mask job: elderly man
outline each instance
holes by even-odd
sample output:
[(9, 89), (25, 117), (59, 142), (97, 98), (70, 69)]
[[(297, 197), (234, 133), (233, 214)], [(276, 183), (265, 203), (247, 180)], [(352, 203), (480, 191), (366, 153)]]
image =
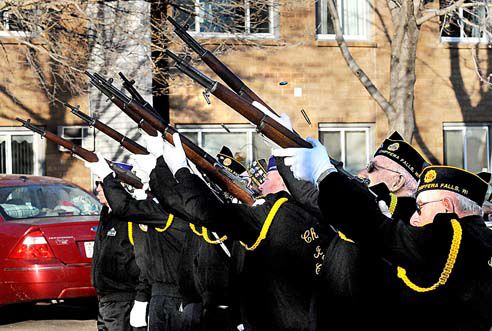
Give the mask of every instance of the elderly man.
[[(422, 172), (417, 190), (417, 211), (411, 219), (411, 225), (401, 221), (388, 219), (380, 211), (374, 199), (370, 199), (362, 187), (356, 185), (335, 170), (330, 162), (325, 148), (317, 141), (311, 140), (313, 149), (289, 149), (278, 152), (286, 157), (286, 163), (292, 166), (295, 176), (319, 184), (319, 205), (325, 219), (341, 229), (357, 242), (362, 249), (376, 252), (396, 266), (400, 292), (406, 305), (400, 316), (407, 317), (398, 324), (398, 329), (475, 330), (489, 330), (492, 324), (492, 231), (487, 229), (481, 217), (481, 208), (488, 185), (479, 176), (461, 169), (444, 166), (429, 166)], [(358, 207), (342, 218), (333, 216), (333, 210), (328, 207), (328, 201), (344, 210), (354, 204)], [(383, 316), (387, 319), (393, 316)]]

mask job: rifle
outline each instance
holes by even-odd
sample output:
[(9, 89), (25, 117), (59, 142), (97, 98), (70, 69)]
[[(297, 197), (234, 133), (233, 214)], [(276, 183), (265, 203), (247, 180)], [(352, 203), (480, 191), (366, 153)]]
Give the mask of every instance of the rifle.
[[(174, 144), (172, 135), (178, 132), (176, 129), (164, 122), (156, 110), (152, 108), (148, 103), (146, 107), (136, 101), (136, 98), (131, 99), (118, 89), (112, 85), (112, 80), (107, 80), (97, 74), (92, 75), (87, 73), (91, 79), (91, 83), (102, 92), (124, 112), (128, 115), (143, 128), (146, 133), (152, 136), (157, 136), (159, 131), (169, 143)], [(253, 192), (247, 187), (243, 181), (234, 176), (212, 156), (195, 144), (185, 136), (180, 135), (184, 150), (187, 157), (215, 183), (219, 186), (222, 192), (229, 192), (232, 196), (236, 197), (243, 202), (250, 205), (254, 203)], [(151, 127), (151, 131), (145, 130), (142, 124)], [(138, 93), (135, 89), (133, 93)]]
[[(24, 120), (18, 117), (15, 119), (22, 123), (22, 127), (23, 126), (32, 131), (39, 134), (44, 137), (58, 145), (62, 146), (71, 151), (72, 155), (74, 154), (78, 156), (84, 160), (88, 162), (95, 162), (99, 161), (98, 156), (94, 153), (69, 141), (42, 128), (31, 123), (30, 119)], [(143, 186), (139, 178), (129, 171), (121, 168), (112, 162), (106, 159), (106, 161), (112, 170), (116, 173), (120, 180), (140, 190)]]
[(256, 101), (268, 108), (273, 113), (278, 116), (274, 111), (237, 76), (222, 62), (212, 53), (203, 47), (187, 32), (188, 26), (186, 25), (182, 27), (172, 17), (168, 16), (167, 19), (174, 27), (174, 31), (182, 41), (198, 54), (198, 55), (207, 65), (215, 73), (236, 93), (244, 98), (250, 103)]
[(72, 113), (80, 118), (86, 122), (90, 127), (94, 127), (106, 134), (106, 135), (120, 143), (120, 145), (129, 151), (134, 154), (141, 154), (146, 155), (150, 153), (142, 146), (131, 139), (125, 136), (113, 129), (107, 125), (92, 117), (80, 111), (80, 105), (75, 106), (75, 107), (67, 103), (64, 103), (65, 106), (70, 109)]
[[(213, 80), (195, 68), (185, 60), (181, 58), (169, 50), (166, 50), (166, 54), (174, 60), (176, 68), (206, 89), (204, 95), (211, 93), (240, 114), (256, 126), (257, 132), (261, 133), (281, 147), (286, 148), (296, 147), (299, 148), (312, 148), (311, 144), (304, 140), (297, 134), (289, 130), (279, 123), (258, 109), (242, 97), (238, 95), (217, 81)], [(330, 157), (330, 161), (339, 172), (352, 179), (362, 182), (365, 180), (351, 174), (343, 168), (343, 163)]]

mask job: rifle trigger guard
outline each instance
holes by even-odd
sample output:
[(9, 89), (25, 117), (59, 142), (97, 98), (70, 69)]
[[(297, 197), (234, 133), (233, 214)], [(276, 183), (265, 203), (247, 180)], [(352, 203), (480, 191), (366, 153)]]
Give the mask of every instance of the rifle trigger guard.
[(268, 117), (266, 116), (268, 115), (264, 114), (257, 126), (256, 129), (256, 130), (258, 133), (262, 133), (263, 128), (264, 130), (265, 123), (265, 119)]

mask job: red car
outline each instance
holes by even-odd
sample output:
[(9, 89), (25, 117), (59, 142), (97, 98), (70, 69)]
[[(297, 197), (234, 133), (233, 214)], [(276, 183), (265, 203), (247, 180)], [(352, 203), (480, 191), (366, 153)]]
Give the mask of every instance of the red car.
[(17, 175), (0, 175), (0, 305), (21, 302), (28, 302), (94, 296), (95, 291), (91, 284), (91, 261), (101, 205), (92, 195), (72, 183), (57, 178)]

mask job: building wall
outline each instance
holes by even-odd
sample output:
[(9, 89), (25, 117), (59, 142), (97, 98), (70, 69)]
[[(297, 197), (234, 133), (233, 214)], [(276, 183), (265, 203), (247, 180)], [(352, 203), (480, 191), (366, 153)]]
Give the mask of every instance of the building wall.
[[(238, 44), (219, 57), (277, 112), (285, 112), (290, 116), (294, 127), (302, 136), (318, 136), (318, 123), (374, 123), (374, 149), (388, 134), (388, 124), (384, 114), (348, 68), (335, 42), (316, 40), (316, 17), (314, 1), (301, 0), (280, 7), (280, 32), (277, 40), (259, 41), (254, 47)], [(440, 42), (438, 20), (434, 19), (423, 26), (417, 54), (417, 79), (415, 95), (415, 109), (418, 138), (412, 142), (430, 158), (435, 157), (439, 162), (443, 162), (443, 122), (492, 121), (492, 117), (487, 109), (491, 100), (488, 86), (480, 85), (473, 64), (470, 47), (466, 45), (448, 45)], [(384, 95), (389, 97), (389, 77), (390, 43), (386, 34), (390, 35), (391, 22), (385, 1), (373, 0), (374, 8), (371, 13), (372, 25), (372, 35), (368, 41), (349, 42), (350, 50), (354, 57)], [(212, 95), (212, 105), (207, 105), (201, 95), (200, 87), (190, 84), (189, 78), (180, 76), (171, 85), (171, 121), (177, 124), (190, 123), (247, 123), (244, 119)], [(201, 39), (197, 38), (212, 50), (224, 40)], [(308, 126), (299, 110), (304, 108), (314, 125)], [(479, 52), (482, 59), (488, 59), (490, 52), (483, 47)], [(294, 97), (295, 87), (302, 87), (302, 97)], [(199, 65), (200, 69), (217, 79), (205, 66)], [(288, 85), (280, 86), (279, 81), (287, 81)]]

